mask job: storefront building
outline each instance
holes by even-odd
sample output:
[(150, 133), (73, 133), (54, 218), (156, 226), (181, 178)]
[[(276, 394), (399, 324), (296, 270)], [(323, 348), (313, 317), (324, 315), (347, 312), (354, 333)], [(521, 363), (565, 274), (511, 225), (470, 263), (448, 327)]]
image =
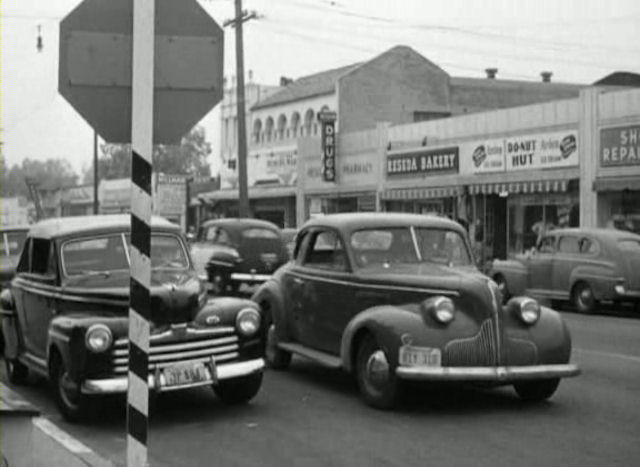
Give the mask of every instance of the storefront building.
[(623, 91), (603, 93), (601, 88), (585, 91), (581, 97), (585, 104), (584, 126), (582, 130), (588, 136), (587, 141), (589, 145), (589, 163), (581, 167), (581, 175), (584, 182), (581, 195), (585, 201), (584, 225), (595, 227), (610, 227), (633, 231), (640, 234), (640, 90), (636, 89)]

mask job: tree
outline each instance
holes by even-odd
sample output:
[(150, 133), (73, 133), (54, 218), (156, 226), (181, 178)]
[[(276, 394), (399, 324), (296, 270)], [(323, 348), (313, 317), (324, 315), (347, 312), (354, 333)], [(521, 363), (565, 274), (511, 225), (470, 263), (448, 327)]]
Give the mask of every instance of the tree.
[(26, 176), (34, 179), (40, 189), (53, 189), (75, 185), (78, 180), (78, 176), (66, 159), (48, 159), (44, 161), (34, 160), (28, 158), (22, 161), (21, 165), (16, 164), (9, 167), (3, 155), (1, 160), (0, 177), (1, 197), (7, 197), (20, 196), (29, 197), (29, 193), (25, 181)]
[[(212, 152), (210, 143), (206, 141), (204, 127), (198, 126), (183, 138), (180, 145), (157, 145), (153, 147), (153, 172), (161, 172), (169, 174), (186, 174), (194, 176), (210, 176), (210, 168), (207, 159)], [(130, 177), (131, 166), (130, 153), (132, 147), (128, 144), (103, 144), (101, 147), (102, 155), (98, 160), (99, 179), (113, 179)], [(85, 170), (83, 177), (85, 183), (93, 183), (93, 168), (91, 167)]]

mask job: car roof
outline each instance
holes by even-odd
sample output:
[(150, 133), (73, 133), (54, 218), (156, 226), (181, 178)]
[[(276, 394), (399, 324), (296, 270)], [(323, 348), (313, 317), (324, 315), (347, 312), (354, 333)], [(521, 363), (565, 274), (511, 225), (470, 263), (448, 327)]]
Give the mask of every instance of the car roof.
[(561, 236), (563, 234), (582, 235), (589, 235), (598, 238), (610, 239), (615, 240), (629, 238), (635, 238), (640, 239), (640, 235), (628, 231), (610, 228), (563, 228), (561, 229), (555, 229), (547, 233)]
[(9, 226), (4, 225), (0, 227), (0, 232), (19, 232), (24, 231), (24, 232), (28, 231), (31, 227), (31, 225), (25, 224), (17, 224), (15, 225), (7, 225)]
[[(51, 238), (64, 237), (72, 235), (98, 232), (130, 230), (131, 226), (131, 216), (128, 214), (115, 214), (113, 215), (98, 215), (56, 218), (43, 220), (31, 226), (28, 236), (40, 238)], [(171, 222), (164, 218), (156, 216), (153, 216), (151, 221), (152, 229), (160, 229), (170, 231), (181, 232), (180, 226)]]
[(237, 231), (249, 227), (260, 227), (275, 230), (279, 230), (278, 226), (271, 222), (264, 220), (252, 218), (221, 218), (219, 219), (214, 219), (203, 222), (201, 227), (209, 227), (215, 225), (226, 228), (230, 230)]
[(324, 226), (331, 227), (341, 230), (354, 231), (352, 230), (380, 227), (419, 226), (452, 229), (464, 232), (464, 230), (460, 224), (447, 218), (431, 215), (414, 214), (410, 213), (380, 212), (361, 212), (359, 213), (348, 213), (330, 214), (316, 217), (306, 222), (303, 228), (315, 226)]

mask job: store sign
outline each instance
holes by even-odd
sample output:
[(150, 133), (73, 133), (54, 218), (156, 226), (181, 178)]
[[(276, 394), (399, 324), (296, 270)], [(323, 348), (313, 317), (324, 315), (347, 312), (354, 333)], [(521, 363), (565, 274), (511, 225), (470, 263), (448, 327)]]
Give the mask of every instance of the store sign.
[(505, 143), (504, 139), (496, 139), (479, 142), (460, 144), (460, 153), (463, 161), (461, 166), (470, 168), (466, 172), (475, 174), (478, 173), (503, 172), (506, 166), (505, 157)]
[(619, 166), (640, 165), (640, 125), (601, 129), (600, 136), (600, 164), (604, 167)]
[(186, 198), (186, 175), (173, 175), (158, 173), (157, 178), (153, 207), (154, 213), (163, 216), (173, 216), (180, 215), (185, 212)]
[(534, 169), (542, 169), (577, 166), (579, 162), (577, 147), (577, 133), (573, 131), (548, 133), (507, 138), (504, 142), (504, 149), (506, 161), (506, 170), (510, 171)]
[(323, 180), (329, 182), (335, 182), (336, 178), (336, 148), (335, 123), (337, 116), (336, 112), (328, 111), (323, 111), (318, 113), (318, 118), (321, 122), (322, 136), (322, 168)]
[(387, 175), (393, 176), (400, 175), (418, 174), (427, 175), (437, 175), (445, 173), (457, 173), (459, 169), (459, 147), (448, 147), (447, 148), (412, 150), (414, 151), (387, 155)]

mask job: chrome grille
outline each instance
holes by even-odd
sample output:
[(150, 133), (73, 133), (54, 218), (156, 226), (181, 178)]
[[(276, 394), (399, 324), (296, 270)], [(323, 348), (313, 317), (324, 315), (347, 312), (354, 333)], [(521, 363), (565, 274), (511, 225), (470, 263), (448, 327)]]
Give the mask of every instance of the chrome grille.
[(478, 333), (473, 337), (452, 340), (444, 347), (443, 366), (451, 366), (455, 367), (468, 366), (491, 366), (496, 365), (496, 352), (494, 327), (490, 319), (484, 321)]
[[(152, 372), (158, 369), (180, 362), (208, 362), (212, 358), (217, 362), (224, 362), (238, 357), (239, 353), (238, 337), (232, 333), (222, 336), (204, 336), (197, 339), (180, 342), (155, 342), (151, 339), (149, 354), (149, 371)], [(128, 370), (128, 339), (117, 339), (112, 354), (112, 364), (115, 374), (126, 374)]]

